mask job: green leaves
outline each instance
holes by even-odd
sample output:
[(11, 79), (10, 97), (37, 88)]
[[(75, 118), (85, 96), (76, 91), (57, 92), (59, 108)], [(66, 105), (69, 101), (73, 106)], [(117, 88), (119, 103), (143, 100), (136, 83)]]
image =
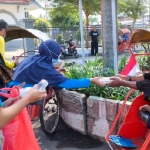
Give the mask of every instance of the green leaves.
[[(69, 73), (68, 75), (66, 73), (66, 77), (67, 75), (68, 77), (69, 79), (70, 77), (74, 79), (88, 78), (100, 76), (113, 76), (114, 74), (114, 70), (107, 68), (103, 70), (103, 59), (96, 56), (94, 61), (88, 61), (86, 65), (75, 65), (75, 64), (67, 68), (68, 71), (69, 69)], [(74, 89), (70, 89), (77, 91), (77, 92), (86, 94), (87, 96), (94, 95), (92, 96), (97, 96), (110, 99), (119, 100), (124, 100), (124, 99), (126, 95), (130, 89), (130, 88), (125, 87), (113, 88), (107, 86), (103, 87), (100, 87), (92, 83), (91, 84), (89, 88)], [(119, 65), (120, 65), (120, 69), (125, 67), (125, 65), (127, 60), (124, 56)], [(139, 92), (137, 91), (130, 96), (130, 100), (131, 100), (138, 95), (139, 95)]]
[(34, 28), (44, 32), (46, 32), (46, 30), (49, 26), (50, 28), (50, 25), (48, 21), (49, 20), (47, 20), (43, 18), (37, 18), (34, 24)]
[(118, 0), (118, 11), (119, 13), (123, 13), (124, 15), (129, 17), (133, 19), (134, 20), (134, 24), (136, 20), (144, 13), (145, 13), (146, 9), (148, 6), (144, 0)]
[(53, 25), (51, 26), (58, 27), (59, 27), (63, 29), (76, 26), (79, 25), (79, 17), (78, 12), (76, 8), (70, 5), (60, 5), (62, 6), (57, 7), (59, 6), (53, 8), (53, 10), (52, 8), (49, 13), (50, 19), (50, 23)]

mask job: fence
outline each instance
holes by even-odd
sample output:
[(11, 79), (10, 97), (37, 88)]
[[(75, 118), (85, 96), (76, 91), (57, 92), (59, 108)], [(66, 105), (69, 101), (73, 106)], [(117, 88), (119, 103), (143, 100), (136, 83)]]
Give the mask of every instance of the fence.
[[(56, 40), (58, 36), (58, 35), (62, 35), (62, 36), (64, 40), (69, 40), (67, 39), (73, 38), (73, 39), (75, 42), (77, 46), (77, 47), (81, 47), (81, 42), (80, 31), (80, 27), (64, 28), (66, 29), (54, 27), (50, 27), (50, 28), (43, 29), (40, 31), (46, 32), (46, 33), (51, 39)], [(90, 38), (89, 34), (91, 30), (91, 27), (88, 27), (88, 32), (86, 31), (86, 27), (83, 28), (84, 34), (84, 45), (86, 45), (86, 36), (88, 39), (88, 47), (90, 47)], [(101, 27), (99, 26), (96, 27), (100, 35), (99, 38), (100, 36), (98, 43), (99, 41), (99, 46), (101, 46)]]

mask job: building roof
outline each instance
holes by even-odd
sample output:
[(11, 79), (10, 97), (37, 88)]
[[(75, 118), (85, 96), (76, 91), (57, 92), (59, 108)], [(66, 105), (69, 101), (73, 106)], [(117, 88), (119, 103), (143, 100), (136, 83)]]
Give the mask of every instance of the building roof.
[(21, 4), (19, 5), (29, 4), (30, 0), (0, 0), (0, 3), (7, 4)]
[(25, 12), (28, 12), (41, 8), (41, 5), (35, 0), (30, 0), (29, 6), (25, 9)]
[(27, 12), (41, 8), (41, 5), (35, 0), (0, 0), (0, 4), (7, 4), (11, 5), (9, 4), (14, 5), (28, 5), (26, 9), (24, 10)]

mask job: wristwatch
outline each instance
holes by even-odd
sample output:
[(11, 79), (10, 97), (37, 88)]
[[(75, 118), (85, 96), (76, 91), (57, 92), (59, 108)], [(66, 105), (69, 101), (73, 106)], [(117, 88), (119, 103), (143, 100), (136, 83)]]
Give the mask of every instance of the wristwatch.
[(128, 81), (131, 81), (131, 76), (128, 76)]

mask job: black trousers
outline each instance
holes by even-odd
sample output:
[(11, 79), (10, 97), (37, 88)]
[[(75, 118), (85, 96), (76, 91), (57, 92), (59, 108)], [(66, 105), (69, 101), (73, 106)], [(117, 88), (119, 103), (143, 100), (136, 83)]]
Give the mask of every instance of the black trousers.
[(91, 55), (95, 55), (98, 54), (98, 42), (91, 42)]
[[(0, 89), (3, 88), (5, 88), (5, 85), (1, 80), (0, 78)], [(0, 96), (0, 98), (2, 101), (3, 102), (8, 99), (2, 96)]]

